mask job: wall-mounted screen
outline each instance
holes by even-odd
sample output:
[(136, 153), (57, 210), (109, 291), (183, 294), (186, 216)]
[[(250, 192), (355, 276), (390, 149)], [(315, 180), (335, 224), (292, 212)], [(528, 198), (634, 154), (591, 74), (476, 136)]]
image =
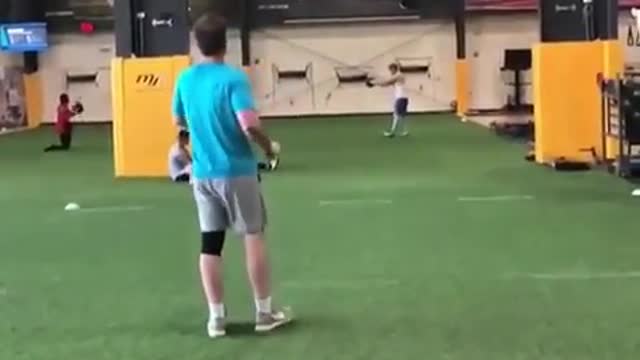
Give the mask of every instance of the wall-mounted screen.
[(12, 24), (0, 24), (0, 49), (4, 51), (16, 52), (41, 51), (48, 48), (47, 29), (46, 23), (14, 23)]
[(452, 14), (458, 0), (431, 0), (427, 2), (419, 1), (393, 0), (253, 0), (255, 19), (258, 25), (267, 25), (295, 23), (349, 22), (366, 21), (405, 20), (424, 18), (433, 18), (448, 17)]
[(416, 17), (418, 15), (416, 11), (404, 8), (400, 4), (400, 0), (281, 0), (255, 0), (255, 6), (256, 22), (262, 25), (302, 22), (325, 22), (355, 20), (367, 18), (373, 19), (388, 18)]
[(229, 22), (231, 26), (235, 26), (240, 23), (242, 16), (242, 4), (240, 0), (189, 0), (190, 10), (192, 21), (194, 21), (205, 12), (213, 11), (225, 17)]

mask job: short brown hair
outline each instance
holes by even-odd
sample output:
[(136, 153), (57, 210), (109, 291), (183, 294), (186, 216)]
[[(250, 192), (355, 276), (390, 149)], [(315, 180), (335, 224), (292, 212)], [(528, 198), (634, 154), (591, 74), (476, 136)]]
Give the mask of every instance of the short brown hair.
[(178, 134), (178, 139), (180, 140), (189, 141), (190, 135), (188, 131), (186, 130), (180, 130)]
[(201, 52), (204, 56), (211, 56), (222, 55), (226, 51), (227, 41), (226, 35), (227, 29), (227, 21), (222, 17), (212, 12), (208, 12), (199, 17), (194, 26), (195, 38), (198, 46)]

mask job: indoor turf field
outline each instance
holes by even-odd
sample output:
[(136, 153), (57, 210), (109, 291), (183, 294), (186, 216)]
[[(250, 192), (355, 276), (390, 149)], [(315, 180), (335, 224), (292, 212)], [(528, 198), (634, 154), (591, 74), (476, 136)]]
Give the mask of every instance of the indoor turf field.
[[(461, 123), (448, 115), (414, 116), (411, 138), (390, 140), (379, 136), (387, 118), (300, 119), (269, 122), (271, 133), (283, 144), (284, 158), (282, 171), (263, 177), (271, 222), (270, 236), (278, 302), (292, 306), (299, 320), (295, 326), (264, 338), (251, 335), (252, 306), (238, 242), (229, 241), (226, 256), (227, 301), (234, 325), (229, 338), (211, 342), (204, 334), (205, 314), (195, 266), (199, 239), (189, 188), (160, 180), (113, 181), (109, 127), (78, 127), (74, 152), (66, 154), (44, 154), (40, 150), (54, 140), (49, 128), (0, 137), (0, 359), (93, 360), (245, 359), (310, 360), (371, 359), (516, 360), (534, 359), (637, 360), (640, 353), (640, 320), (636, 314), (640, 298), (640, 203), (629, 196), (631, 185), (603, 172), (561, 174), (523, 161), (524, 146), (496, 138), (483, 128)], [(63, 212), (65, 203), (80, 203), (85, 211)]]

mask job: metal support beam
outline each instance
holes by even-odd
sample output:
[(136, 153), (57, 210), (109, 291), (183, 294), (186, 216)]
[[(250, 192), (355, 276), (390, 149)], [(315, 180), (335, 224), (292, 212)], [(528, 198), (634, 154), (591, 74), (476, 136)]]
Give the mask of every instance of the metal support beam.
[(242, 65), (246, 67), (251, 65), (251, 54), (250, 37), (253, 26), (252, 16), (253, 16), (252, 6), (253, 2), (252, 0), (240, 0), (242, 5), (241, 8), (240, 31), (241, 49)]
[(456, 39), (456, 49), (457, 59), (466, 59), (466, 22), (464, 10), (457, 13), (454, 18), (455, 23)]

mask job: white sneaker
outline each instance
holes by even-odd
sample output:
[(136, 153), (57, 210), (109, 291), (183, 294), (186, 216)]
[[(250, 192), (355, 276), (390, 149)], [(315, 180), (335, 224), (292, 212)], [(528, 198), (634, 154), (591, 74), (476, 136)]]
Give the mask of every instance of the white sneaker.
[(386, 131), (383, 133), (385, 137), (389, 138), (393, 138), (395, 135), (395, 133), (388, 131)]
[(633, 191), (632, 194), (633, 197), (640, 197), (640, 189), (637, 189)]
[(223, 337), (226, 335), (226, 323), (224, 318), (219, 318), (211, 320), (207, 323), (207, 332), (209, 337), (213, 339)]
[(269, 332), (288, 324), (293, 321), (293, 317), (290, 310), (284, 311), (275, 311), (271, 313), (258, 313), (256, 316), (256, 320), (255, 331), (259, 333), (264, 333)]

